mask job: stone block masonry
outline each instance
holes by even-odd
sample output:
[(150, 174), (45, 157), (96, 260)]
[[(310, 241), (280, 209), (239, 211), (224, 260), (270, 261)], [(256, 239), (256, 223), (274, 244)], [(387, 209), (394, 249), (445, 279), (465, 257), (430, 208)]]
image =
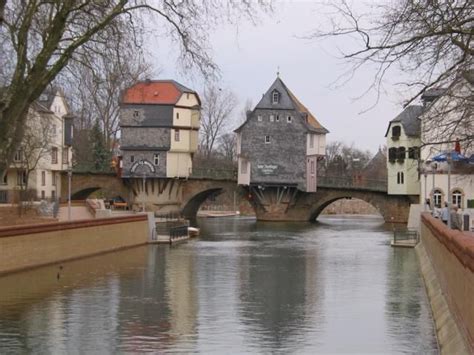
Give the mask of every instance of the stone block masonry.
[(135, 215), (131, 216), (77, 221), (53, 223), (41, 225), (32, 225), (0, 228), (0, 274), (3, 274), (54, 263), (61, 262), (140, 245), (146, 244), (149, 236), (147, 215)]
[(473, 299), (474, 291), (474, 233), (451, 230), (439, 220), (433, 218), (428, 213), (423, 213), (421, 220), (421, 245), (417, 246), (417, 250), (435, 321), (442, 354), (474, 354), (474, 303)]

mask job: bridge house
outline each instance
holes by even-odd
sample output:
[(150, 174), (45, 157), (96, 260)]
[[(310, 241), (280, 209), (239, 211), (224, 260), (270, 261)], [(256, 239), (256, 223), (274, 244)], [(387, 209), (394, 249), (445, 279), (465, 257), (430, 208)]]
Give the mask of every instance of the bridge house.
[(122, 165), (122, 178), (141, 178), (145, 177), (168, 178), (181, 178), (188, 177), (192, 171), (192, 157), (198, 146), (198, 132), (200, 125), (200, 98), (196, 92), (172, 80), (148, 80), (137, 83), (124, 91), (120, 107), (120, 114)]
[(238, 184), (262, 188), (272, 186), (294, 187), (301, 191), (316, 192), (317, 163), (325, 154), (325, 136), (328, 132), (286, 86), (278, 76), (260, 101), (252, 111), (247, 113), (247, 119), (236, 131), (237, 135), (238, 173)]

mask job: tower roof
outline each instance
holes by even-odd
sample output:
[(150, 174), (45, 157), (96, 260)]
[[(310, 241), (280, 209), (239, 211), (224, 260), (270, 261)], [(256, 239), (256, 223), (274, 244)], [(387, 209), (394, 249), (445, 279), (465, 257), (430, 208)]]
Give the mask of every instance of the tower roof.
[(177, 103), (183, 93), (191, 93), (196, 95), (199, 103), (200, 103), (199, 97), (195, 91), (173, 80), (147, 80), (138, 82), (127, 89), (123, 93), (121, 101), (122, 104), (165, 104), (173, 105)]
[[(319, 123), (319, 122), (306, 106), (301, 103), (298, 99), (288, 88), (284, 83), (278, 75), (273, 83), (261, 99), (254, 109), (292, 110), (298, 111), (305, 120), (305, 124), (309, 130), (324, 134), (329, 133), (329, 131)], [(279, 94), (279, 98), (278, 102), (273, 102), (273, 95), (275, 91)], [(245, 123), (236, 129), (237, 132)]]

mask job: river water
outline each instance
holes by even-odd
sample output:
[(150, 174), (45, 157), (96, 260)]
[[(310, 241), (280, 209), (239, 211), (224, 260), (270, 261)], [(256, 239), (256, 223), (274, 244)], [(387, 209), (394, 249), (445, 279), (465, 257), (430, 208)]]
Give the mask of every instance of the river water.
[(200, 220), (201, 237), (178, 246), (146, 246), (62, 264), (10, 275), (0, 278), (0, 353), (125, 353), (130, 352), (226, 353), (397, 353), (438, 354), (438, 349), (431, 315), (414, 249), (390, 248), (390, 228), (377, 218), (326, 218), (315, 224), (297, 224), (263, 223), (243, 218), (225, 218)]

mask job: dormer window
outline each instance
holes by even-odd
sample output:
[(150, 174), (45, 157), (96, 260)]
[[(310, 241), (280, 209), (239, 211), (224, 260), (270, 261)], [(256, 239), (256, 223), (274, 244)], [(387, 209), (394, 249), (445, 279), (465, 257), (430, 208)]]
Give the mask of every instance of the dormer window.
[(278, 104), (280, 99), (280, 95), (278, 91), (274, 90), (276, 91), (273, 91), (272, 96), (272, 104)]
[(392, 139), (396, 140), (400, 137), (401, 133), (401, 127), (399, 126), (393, 126), (392, 129)]

